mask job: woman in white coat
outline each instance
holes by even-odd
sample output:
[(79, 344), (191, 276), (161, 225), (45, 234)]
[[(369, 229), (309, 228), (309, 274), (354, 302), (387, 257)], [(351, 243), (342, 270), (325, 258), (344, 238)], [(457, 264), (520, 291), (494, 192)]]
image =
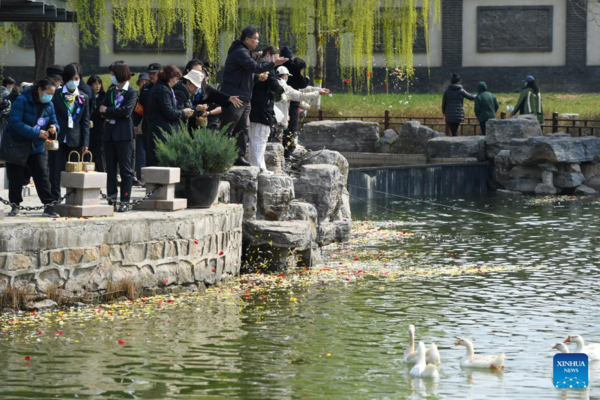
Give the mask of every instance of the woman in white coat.
[(275, 103), (275, 106), (279, 112), (276, 111), (277, 123), (277, 130), (278, 134), (283, 132), (288, 127), (290, 103), (291, 101), (300, 102), (312, 100), (316, 99), (320, 96), (324, 96), (330, 93), (330, 89), (309, 87), (299, 90), (294, 89), (286, 83), (290, 74), (288, 69), (283, 66), (279, 66), (276, 71), (280, 85), (284, 90), (280, 100)]

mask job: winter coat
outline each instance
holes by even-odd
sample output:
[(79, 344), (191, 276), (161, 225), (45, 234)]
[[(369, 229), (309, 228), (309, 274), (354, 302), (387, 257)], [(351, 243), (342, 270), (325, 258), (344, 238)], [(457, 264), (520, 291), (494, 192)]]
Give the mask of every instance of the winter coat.
[[(6, 128), (3, 137), (9, 134), (14, 138), (24, 140), (33, 140), (32, 147), (28, 155), (31, 155), (45, 152), (44, 145), (45, 139), (38, 138), (40, 130), (48, 130), (51, 125), (55, 125), (58, 133), (60, 133), (60, 127), (56, 118), (54, 106), (51, 102), (46, 104), (38, 103), (33, 99), (31, 89), (18, 97), (12, 105), (8, 126)], [(39, 127), (37, 125), (39, 118), (44, 118), (46, 123)]]
[(291, 101), (298, 102), (311, 100), (320, 98), (319, 89), (311, 87), (304, 88), (300, 91), (294, 89), (286, 83), (283, 79), (279, 79), (278, 82), (280, 86), (284, 89), (281, 100), (275, 103), (275, 105), (284, 116), (283, 121), (278, 124), (284, 127), (284, 129), (288, 127), (290, 103)]
[(164, 141), (165, 139), (161, 129), (167, 132), (171, 132), (185, 117), (184, 111), (177, 108), (174, 92), (168, 84), (159, 80), (153, 87), (150, 94), (150, 98), (148, 106), (146, 110), (146, 117), (148, 120), (148, 131), (151, 135), (152, 141), (156, 137)]
[[(77, 96), (73, 104), (74, 110), (70, 111), (66, 104), (66, 100), (64, 100), (65, 90), (63, 86), (63, 89), (56, 89), (52, 102), (54, 105), (57, 121), (62, 128), (58, 138), (59, 144), (66, 143), (67, 146), (75, 148), (84, 147), (89, 147), (90, 139), (90, 130), (89, 125), (90, 117), (89, 104), (90, 100), (84, 93), (77, 91), (75, 92)], [(75, 115), (73, 122), (73, 128), (69, 128), (68, 122), (69, 118), (69, 114)]]
[[(208, 84), (201, 89), (203, 89), (201, 93), (195, 95), (192, 103), (194, 108), (200, 104), (209, 104), (209, 110), (213, 110), (217, 107), (225, 107), (234, 106), (229, 101), (230, 95), (222, 92)], [(208, 117), (208, 121), (209, 127), (212, 122), (216, 121), (217, 126), (219, 119), (219, 115), (212, 115)], [(189, 118), (189, 128), (192, 130), (198, 128), (196, 124), (196, 118)]]
[(284, 88), (279, 84), (278, 80), (275, 76), (274, 71), (270, 71), (267, 80), (263, 82), (259, 81), (255, 83), (251, 104), (250, 119), (251, 122), (258, 123), (269, 126), (274, 126), (276, 123), (274, 112), (275, 98), (281, 96), (284, 92)]
[(146, 116), (149, 105), (150, 99), (150, 92), (154, 85), (152, 82), (148, 82), (142, 88), (139, 93), (138, 103), (137, 103), (132, 116), (134, 126), (138, 126), (142, 122), (142, 132), (145, 134), (147, 131), (147, 118), (143, 118)]
[(475, 97), (464, 90), (462, 86), (458, 84), (451, 84), (445, 92), (443, 96), (442, 107), (442, 111), (445, 116), (445, 121), (448, 123), (462, 123), (464, 120), (464, 111), (463, 104), (464, 98), (466, 98), (473, 101)]
[(101, 146), (103, 142), (104, 124), (105, 120), (99, 110), (104, 101), (105, 96), (105, 92), (100, 92), (96, 98), (95, 98), (93, 111), (89, 119), (93, 122), (93, 128), (90, 129), (90, 147), (94, 146)]
[(221, 87), (221, 91), (232, 96), (239, 96), (240, 99), (247, 102), (251, 101), (254, 82), (254, 75), (264, 72), (272, 70), (275, 66), (273, 62), (268, 62), (258, 63), (251, 58), (251, 53), (245, 45), (240, 41), (236, 39), (232, 44), (228, 51), (228, 55), (225, 64), (223, 74), (223, 82)]
[(512, 114), (513, 116), (519, 111), (522, 115), (531, 114), (535, 115), (540, 123), (541, 125), (544, 121), (544, 117), (542, 105), (541, 93), (536, 94), (533, 89), (529, 87), (526, 87), (522, 90), (521, 90), (519, 98)]
[(107, 107), (106, 111), (103, 115), (106, 120), (104, 124), (104, 142), (108, 142), (129, 141), (134, 140), (135, 136), (133, 129), (133, 122), (131, 117), (138, 98), (138, 92), (129, 86), (122, 92), (123, 99), (118, 108), (115, 103), (115, 99), (118, 86), (111, 86), (105, 94), (103, 105)]
[(475, 98), (474, 108), (475, 114), (480, 122), (484, 122), (490, 119), (494, 119), (499, 108), (499, 104), (495, 96), (491, 92), (487, 91), (487, 87), (485, 82), (480, 82), (478, 86), (478, 94)]
[[(183, 110), (186, 108), (193, 108), (192, 100), (193, 98), (192, 93), (187, 89), (186, 84), (182, 81), (178, 81), (173, 87), (173, 91), (175, 95), (176, 101), (177, 102), (176, 106), (178, 110)], [(184, 114), (180, 117), (182, 121), (187, 122), (188, 118)]]

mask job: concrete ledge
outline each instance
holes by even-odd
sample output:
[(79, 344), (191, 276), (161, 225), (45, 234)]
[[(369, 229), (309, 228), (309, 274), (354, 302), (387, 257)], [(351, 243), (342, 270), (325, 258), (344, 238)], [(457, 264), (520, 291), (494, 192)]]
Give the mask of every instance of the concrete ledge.
[(63, 217), (110, 217), (114, 215), (114, 209), (112, 206), (100, 205), (101, 204), (93, 205), (84, 205), (82, 206), (66, 204), (60, 204), (55, 206), (55, 211)]
[(90, 172), (92, 173), (78, 172), (69, 172), (63, 171), (61, 174), (61, 186), (67, 188), (86, 189), (90, 189), (94, 188), (98, 189), (105, 188), (107, 183), (107, 173)]
[(180, 182), (180, 168), (154, 167), (146, 167), (142, 169), (142, 181), (149, 183), (160, 184), (172, 184)]
[(139, 204), (134, 206), (134, 210), (143, 210), (150, 211), (154, 210), (159, 211), (175, 211), (182, 210), (187, 208), (187, 199), (178, 198), (171, 200), (147, 200)]

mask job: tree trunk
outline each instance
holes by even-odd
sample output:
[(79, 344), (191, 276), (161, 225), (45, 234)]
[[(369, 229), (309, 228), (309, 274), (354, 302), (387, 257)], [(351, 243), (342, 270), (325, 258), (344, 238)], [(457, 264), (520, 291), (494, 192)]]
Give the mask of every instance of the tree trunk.
[(52, 22), (36, 23), (32, 22), (27, 24), (27, 29), (33, 39), (35, 58), (34, 77), (34, 81), (44, 78), (46, 75), (46, 68), (55, 64), (55, 40), (56, 23)]

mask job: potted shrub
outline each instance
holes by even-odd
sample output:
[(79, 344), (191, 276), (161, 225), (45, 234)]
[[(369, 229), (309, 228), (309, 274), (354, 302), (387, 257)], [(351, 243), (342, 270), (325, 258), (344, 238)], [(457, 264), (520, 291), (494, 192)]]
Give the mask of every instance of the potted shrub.
[(176, 188), (176, 195), (187, 199), (188, 208), (210, 208), (218, 196), (220, 176), (231, 168), (238, 156), (236, 142), (225, 134), (226, 128), (214, 133), (207, 128), (197, 129), (190, 134), (186, 125), (182, 123), (170, 132), (162, 131), (166, 141), (155, 139), (157, 160), (160, 166), (169, 167), (179, 167), (181, 171), (181, 182)]

